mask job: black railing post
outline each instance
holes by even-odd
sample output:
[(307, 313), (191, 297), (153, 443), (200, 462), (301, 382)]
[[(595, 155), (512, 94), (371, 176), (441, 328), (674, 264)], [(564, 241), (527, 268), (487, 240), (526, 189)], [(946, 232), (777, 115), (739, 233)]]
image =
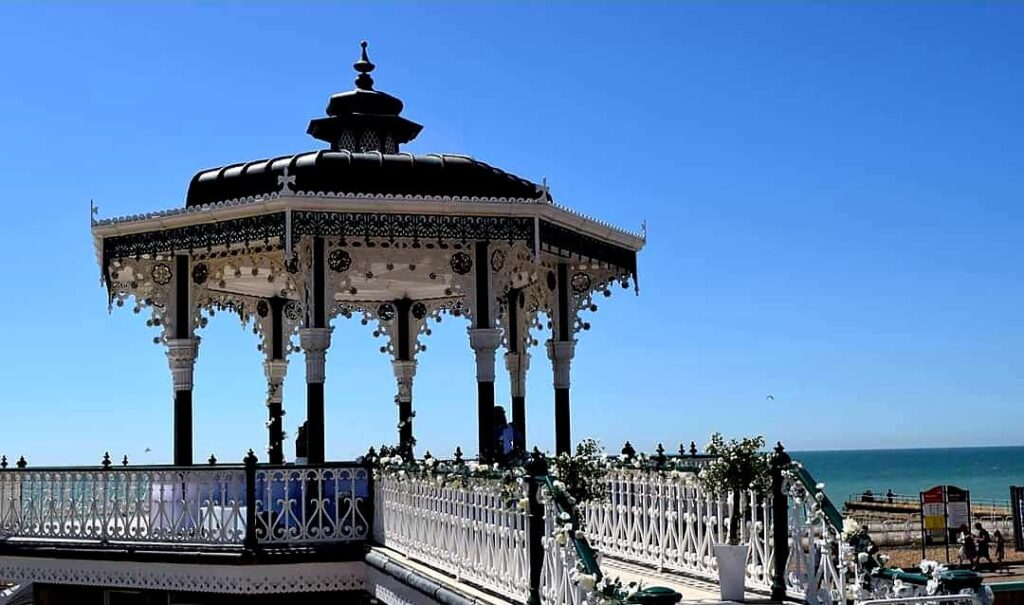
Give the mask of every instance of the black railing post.
[(257, 458), (251, 448), (244, 459), (245, 469), (245, 490), (246, 518), (245, 523), (246, 527), (244, 543), (244, 548), (250, 551), (255, 550), (257, 545), (256, 532), (256, 468)]
[(548, 473), (547, 461), (538, 449), (534, 448), (533, 452), (526, 466), (527, 478), (528, 497), (527, 521), (529, 554), (529, 590), (527, 605), (541, 605), (540, 589), (544, 560), (543, 537), (545, 529), (544, 514), (544, 507), (539, 498), (539, 490), (540, 484)]
[(783, 471), (791, 465), (791, 459), (779, 441), (771, 458), (770, 468), (771, 476), (772, 516), (773, 564), (773, 574), (771, 592), (771, 598), (776, 601), (784, 601), (786, 596), (786, 583), (787, 567), (790, 551), (790, 544), (788, 514), (788, 497), (783, 490)]

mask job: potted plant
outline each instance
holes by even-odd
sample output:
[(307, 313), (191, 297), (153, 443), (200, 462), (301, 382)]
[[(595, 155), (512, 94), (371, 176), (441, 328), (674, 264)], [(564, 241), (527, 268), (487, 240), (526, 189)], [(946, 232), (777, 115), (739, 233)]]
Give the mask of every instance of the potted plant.
[(719, 433), (714, 433), (711, 438), (705, 452), (715, 458), (698, 474), (702, 487), (717, 496), (731, 498), (727, 544), (715, 544), (714, 550), (717, 563), (722, 601), (742, 601), (745, 593), (745, 569), (749, 546), (740, 542), (741, 510), (740, 505), (742, 492), (749, 491), (756, 497), (765, 493), (770, 485), (770, 471), (768, 455), (761, 451), (764, 446), (764, 438), (759, 436), (727, 441)]

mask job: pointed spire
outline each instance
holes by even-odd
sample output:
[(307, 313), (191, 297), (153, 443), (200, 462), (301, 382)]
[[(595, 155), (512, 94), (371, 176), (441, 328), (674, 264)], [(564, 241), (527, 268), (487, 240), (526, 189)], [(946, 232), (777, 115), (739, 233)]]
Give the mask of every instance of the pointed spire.
[(353, 64), (353, 68), (360, 74), (355, 80), (356, 88), (363, 90), (373, 90), (373, 80), (369, 74), (375, 69), (375, 65), (369, 60), (367, 52), (368, 42), (364, 40), (360, 42), (361, 50), (361, 56), (359, 60)]

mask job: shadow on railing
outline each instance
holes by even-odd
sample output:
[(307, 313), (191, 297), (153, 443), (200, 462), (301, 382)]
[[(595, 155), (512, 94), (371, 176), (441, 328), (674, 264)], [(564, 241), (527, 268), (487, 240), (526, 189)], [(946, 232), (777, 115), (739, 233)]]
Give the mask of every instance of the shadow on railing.
[(358, 542), (368, 538), (372, 516), (371, 474), (365, 465), (344, 462), (315, 465), (258, 465), (252, 451), (243, 464), (215, 464), (200, 466), (126, 466), (112, 466), (108, 455), (100, 467), (58, 467), (28, 468), (23, 458), (16, 469), (0, 468), (0, 536), (7, 547), (40, 544), (98, 545), (117, 544), (257, 549), (262, 547)]

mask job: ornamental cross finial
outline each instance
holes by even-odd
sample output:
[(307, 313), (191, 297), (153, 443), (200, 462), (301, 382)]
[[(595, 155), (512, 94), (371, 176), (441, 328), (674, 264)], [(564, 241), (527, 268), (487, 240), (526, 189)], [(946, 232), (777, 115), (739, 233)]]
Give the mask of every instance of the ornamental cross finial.
[(108, 470), (111, 466), (111, 460), (109, 452), (105, 452), (103, 456), (102, 462), (102, 466), (104, 470)]
[(542, 178), (541, 188), (542, 194), (542, 200), (546, 203), (551, 203), (550, 190), (548, 185), (546, 176)]
[(95, 205), (93, 199), (90, 199), (90, 220), (92, 225), (97, 224), (97, 218), (99, 210), (98, 206)]
[(290, 186), (295, 184), (297, 178), (293, 175), (290, 175), (288, 167), (285, 167), (283, 174), (277, 177), (277, 183), (281, 188), (278, 193), (281, 195), (289, 195), (294, 193)]

